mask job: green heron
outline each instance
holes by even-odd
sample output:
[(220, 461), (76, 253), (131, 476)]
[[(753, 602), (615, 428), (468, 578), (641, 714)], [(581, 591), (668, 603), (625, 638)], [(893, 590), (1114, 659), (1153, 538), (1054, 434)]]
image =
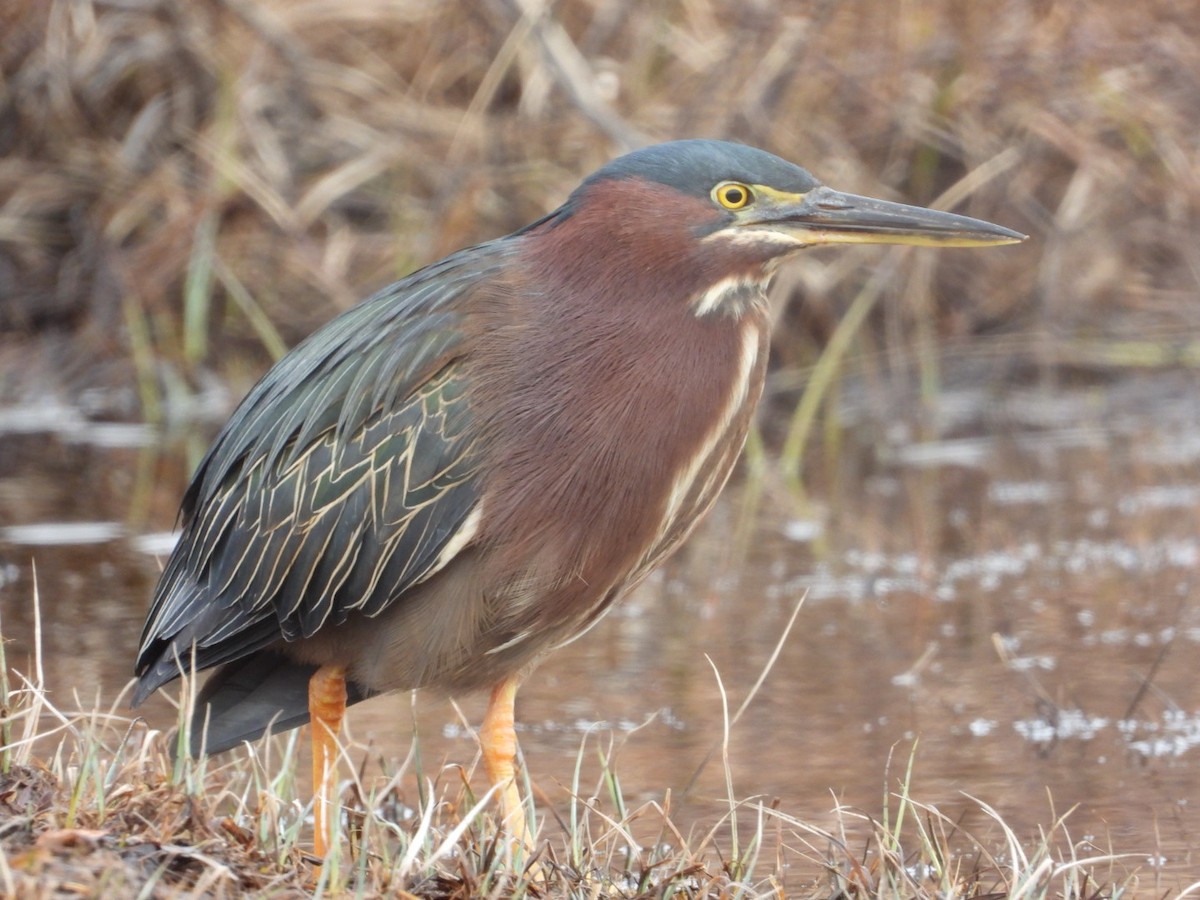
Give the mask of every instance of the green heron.
[(762, 150), (719, 141), (689, 140), (652, 146), (614, 160), (583, 181), (561, 207), (511, 235), (455, 253), (391, 285), (332, 321), (290, 352), (252, 389), (208, 451), (181, 502), (182, 535), (159, 582), (141, 639), (134, 706), (182, 672), (218, 667), (197, 695), (190, 750), (214, 752), (313, 720), (316, 855), (325, 854), (328, 789), (344, 707), (382, 692), (430, 687), (450, 694), (491, 689), (479, 741), (510, 832), (529, 842), (515, 780), (514, 696), (521, 680), (547, 652), (579, 636), (681, 544), (719, 494), (744, 443), (766, 371), (769, 319), (764, 287), (782, 259), (810, 245), (861, 242), (980, 247), (1021, 241), (1024, 235), (977, 219), (836, 192), (803, 169)]

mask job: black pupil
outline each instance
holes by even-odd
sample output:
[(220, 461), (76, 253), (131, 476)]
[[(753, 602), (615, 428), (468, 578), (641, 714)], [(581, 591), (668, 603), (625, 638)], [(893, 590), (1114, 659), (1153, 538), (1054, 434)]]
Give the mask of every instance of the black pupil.
[(738, 188), (727, 188), (726, 193), (726, 201), (731, 205), (740, 205), (744, 199), (744, 195), (742, 190)]

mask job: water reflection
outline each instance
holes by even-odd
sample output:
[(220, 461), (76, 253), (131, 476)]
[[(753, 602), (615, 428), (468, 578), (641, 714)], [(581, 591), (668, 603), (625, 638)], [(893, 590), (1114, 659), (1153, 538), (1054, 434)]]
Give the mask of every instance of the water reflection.
[[(766, 665), (797, 602), (807, 599), (763, 689), (733, 731), (729, 755), (738, 796), (760, 795), (820, 825), (837, 801), (877, 814), (917, 743), (914, 795), (986, 833), (987, 825), (961, 793), (981, 798), (1027, 836), (1076, 803), (1071, 832), (1123, 851), (1142, 851), (1181, 873), (1195, 848), (1200, 800), (1200, 702), (1193, 662), (1200, 641), (1200, 618), (1191, 601), (1200, 555), (1200, 398), (1186, 372), (1128, 377), (1105, 391), (1011, 389), (1000, 404), (977, 390), (945, 393), (939, 435), (871, 414), (879, 400), (848, 391), (841, 418), (850, 424), (835, 449), (814, 448), (805, 505), (772, 489), (745, 542), (742, 499), (735, 488), (682, 553), (586, 637), (552, 657), (521, 691), (522, 751), (550, 802), (565, 804), (582, 745), (586, 794), (591, 791), (611, 745), (629, 805), (672, 795), (673, 818), (684, 826), (713, 822), (723, 811), (725, 776), (718, 759), (702, 765), (722, 733), (722, 694), (735, 709)], [(178, 500), (208, 433), (165, 438), (136, 426), (96, 426), (76, 418), (0, 412), (0, 600), (10, 663), (28, 672), (35, 572), (43, 611), (46, 677), (60, 706), (112, 701), (128, 680), (145, 606), (170, 541)], [(357, 706), (348, 719), (352, 736), (379, 758), (403, 759), (416, 730), (425, 771), (471, 760), (483, 698), (463, 698), (462, 718), (443, 698), (388, 697)], [(155, 728), (172, 723), (170, 704), (156, 699), (145, 713)]]

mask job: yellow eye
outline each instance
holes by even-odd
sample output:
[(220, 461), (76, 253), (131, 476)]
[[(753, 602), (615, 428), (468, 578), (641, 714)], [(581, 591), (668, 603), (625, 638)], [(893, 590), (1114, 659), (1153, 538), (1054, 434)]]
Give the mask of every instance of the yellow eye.
[(715, 200), (723, 207), (730, 210), (735, 210), (743, 208), (750, 204), (753, 199), (753, 193), (750, 187), (744, 184), (735, 182), (724, 182), (715, 187), (713, 193)]

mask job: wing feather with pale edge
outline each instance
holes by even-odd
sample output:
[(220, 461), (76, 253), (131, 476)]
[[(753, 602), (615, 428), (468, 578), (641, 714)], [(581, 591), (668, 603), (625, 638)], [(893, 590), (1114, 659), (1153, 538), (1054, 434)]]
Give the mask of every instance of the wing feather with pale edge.
[(457, 254), (385, 289), (334, 320), (281, 360), (246, 397), (203, 460), (183, 500), (183, 534), (162, 575), (142, 636), (135, 704), (178, 675), (176, 656), (186, 663), (194, 650), (197, 670), (242, 657), (281, 638), (292, 640), (344, 619), (354, 610), (375, 616), (447, 561), (439, 556), (478, 503), (477, 459), (462, 369), (465, 349), (459, 311), (463, 296), (497, 272), (505, 251), (486, 244), (467, 255)]

